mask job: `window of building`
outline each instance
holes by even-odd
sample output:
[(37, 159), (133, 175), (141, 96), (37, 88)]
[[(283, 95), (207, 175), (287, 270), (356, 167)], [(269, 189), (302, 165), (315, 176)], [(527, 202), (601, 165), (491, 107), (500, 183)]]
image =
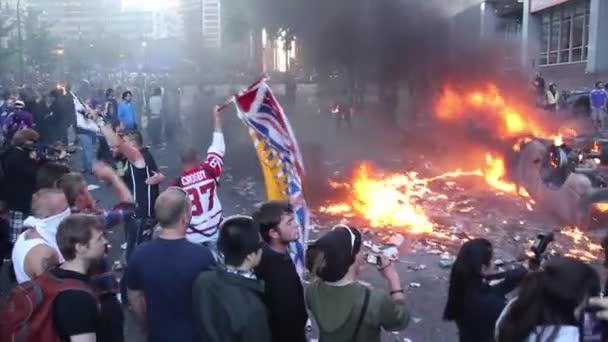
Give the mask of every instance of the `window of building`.
[(541, 35), (540, 44), (541, 50), (539, 64), (544, 65), (581, 62), (587, 60), (588, 43), (589, 21), (590, 7), (589, 0), (576, 0), (550, 8), (542, 12), (541, 17)]

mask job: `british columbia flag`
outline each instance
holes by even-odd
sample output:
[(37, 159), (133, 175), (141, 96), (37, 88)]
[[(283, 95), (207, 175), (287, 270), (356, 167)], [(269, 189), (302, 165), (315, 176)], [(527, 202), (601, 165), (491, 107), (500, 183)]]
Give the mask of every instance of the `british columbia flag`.
[(239, 117), (249, 129), (255, 145), (263, 168), (267, 167), (272, 176), (274, 184), (266, 184), (269, 200), (275, 200), (286, 199), (290, 201), (294, 209), (295, 217), (301, 228), (300, 241), (292, 246), (292, 256), (296, 265), (301, 272), (303, 268), (303, 247), (308, 238), (309, 214), (304, 195), (303, 184), (305, 172), (301, 154), (296, 139), (286, 115), (266, 82), (262, 79), (234, 98)]

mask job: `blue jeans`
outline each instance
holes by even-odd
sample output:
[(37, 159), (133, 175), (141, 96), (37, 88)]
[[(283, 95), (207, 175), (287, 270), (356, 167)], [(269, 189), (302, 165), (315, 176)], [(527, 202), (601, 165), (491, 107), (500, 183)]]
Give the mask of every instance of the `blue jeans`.
[(89, 134), (78, 134), (77, 136), (82, 150), (82, 154), (83, 172), (92, 172), (92, 167), (94, 158), (93, 145), (93, 136)]

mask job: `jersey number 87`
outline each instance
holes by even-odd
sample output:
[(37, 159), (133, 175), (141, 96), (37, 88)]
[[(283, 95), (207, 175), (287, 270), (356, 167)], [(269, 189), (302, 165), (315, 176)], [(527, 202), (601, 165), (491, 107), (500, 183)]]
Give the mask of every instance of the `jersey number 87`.
[(189, 195), (192, 203), (192, 216), (198, 216), (202, 214), (206, 211), (212, 210), (214, 205), (215, 189), (215, 184), (213, 180), (211, 180), (204, 183), (186, 189), (186, 191)]

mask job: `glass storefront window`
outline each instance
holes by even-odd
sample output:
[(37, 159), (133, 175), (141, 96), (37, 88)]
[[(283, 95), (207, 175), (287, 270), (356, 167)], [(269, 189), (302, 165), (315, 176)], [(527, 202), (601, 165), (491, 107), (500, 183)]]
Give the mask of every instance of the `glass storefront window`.
[(541, 17), (541, 41), (540, 65), (563, 63), (568, 63), (585, 61), (587, 57), (589, 22), (590, 0), (575, 0), (548, 9), (542, 12)]
[(572, 47), (579, 47), (583, 45), (584, 31), (584, 25), (585, 17), (583, 16), (574, 17), (573, 26)]

